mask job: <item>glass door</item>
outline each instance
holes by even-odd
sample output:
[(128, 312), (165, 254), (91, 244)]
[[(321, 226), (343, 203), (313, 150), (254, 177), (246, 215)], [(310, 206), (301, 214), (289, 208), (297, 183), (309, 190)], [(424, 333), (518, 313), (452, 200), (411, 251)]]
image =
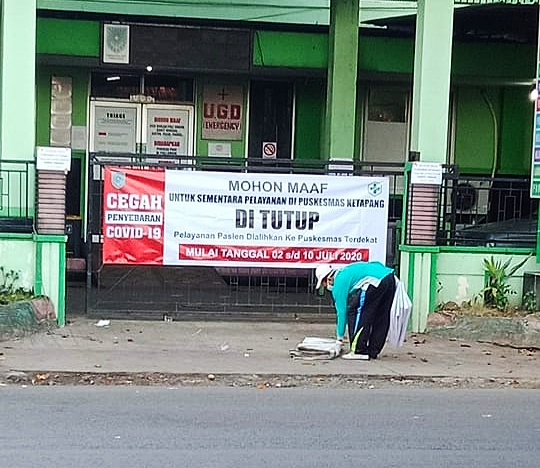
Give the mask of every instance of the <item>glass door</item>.
[(157, 161), (184, 165), (193, 163), (193, 159), (187, 159), (179, 160), (176, 156), (193, 156), (193, 121), (194, 111), (193, 106), (162, 104), (142, 104), (142, 153), (161, 156)]
[(260, 158), (269, 160), (276, 159), (291, 159), (292, 155), (293, 84), (282, 82), (260, 81), (252, 81), (250, 87), (249, 114), (249, 129), (248, 158)]
[(139, 152), (141, 137), (141, 122), (142, 108), (140, 104), (127, 102), (109, 101), (91, 101), (90, 106), (90, 130), (89, 151), (92, 153), (135, 154)]

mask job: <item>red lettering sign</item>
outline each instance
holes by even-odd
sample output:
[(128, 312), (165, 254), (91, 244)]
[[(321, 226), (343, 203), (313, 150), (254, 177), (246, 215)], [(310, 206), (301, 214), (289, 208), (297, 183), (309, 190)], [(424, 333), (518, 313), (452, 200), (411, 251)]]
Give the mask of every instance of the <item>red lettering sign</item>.
[(104, 175), (103, 224), (103, 262), (107, 264), (154, 264), (161, 265), (163, 261), (164, 192), (165, 186), (165, 172), (161, 169), (147, 171), (118, 167), (105, 167)]

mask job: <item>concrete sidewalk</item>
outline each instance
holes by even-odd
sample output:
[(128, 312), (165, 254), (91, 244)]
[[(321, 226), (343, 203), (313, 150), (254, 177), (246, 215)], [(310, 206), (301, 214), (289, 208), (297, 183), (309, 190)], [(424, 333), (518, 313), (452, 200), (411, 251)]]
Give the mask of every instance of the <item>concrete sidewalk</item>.
[(324, 376), (367, 376), (390, 379), (482, 379), (488, 381), (526, 382), (528, 387), (540, 385), (540, 371), (537, 352), (533, 351), (420, 334), (410, 335), (402, 348), (395, 349), (387, 344), (379, 359), (372, 361), (347, 361), (340, 358), (328, 361), (307, 361), (292, 359), (287, 352), (308, 336), (334, 337), (333, 323), (271, 322), (177, 322), (113, 321), (106, 327), (96, 327), (97, 321), (84, 318), (76, 318), (65, 327), (31, 335), (18, 339), (0, 342), (0, 380), (12, 371), (74, 373), (144, 373), (237, 375)]

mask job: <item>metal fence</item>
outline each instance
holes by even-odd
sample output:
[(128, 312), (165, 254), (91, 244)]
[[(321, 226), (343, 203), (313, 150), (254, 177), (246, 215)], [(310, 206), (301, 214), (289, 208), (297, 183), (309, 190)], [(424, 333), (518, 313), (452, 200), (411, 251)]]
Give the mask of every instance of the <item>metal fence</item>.
[(522, 247), (534, 249), (536, 245), (538, 218), (538, 200), (530, 198), (530, 179), (515, 177), (491, 177), (460, 174), (456, 166), (443, 166), (442, 186), (410, 185), (408, 200), (409, 205), (408, 216), (405, 225), (406, 232), (405, 239), (410, 244), (461, 246)]
[(375, 163), (343, 161), (297, 160), (230, 159), (202, 157), (167, 160), (153, 156), (142, 155), (136, 158), (130, 155), (112, 157), (97, 153), (91, 155), (90, 170), (89, 240), (87, 268), (87, 313), (92, 316), (184, 319), (198, 317), (225, 317), (234, 319), (264, 317), (268, 319), (326, 316), (334, 313), (329, 295), (319, 296), (315, 290), (315, 281), (313, 269), (182, 267), (162, 266), (116, 266), (103, 264), (101, 256), (101, 233), (103, 183), (101, 175), (103, 166), (158, 167), (181, 170), (308, 174), (333, 174), (337, 176), (366, 175), (389, 177), (390, 195), (387, 264), (397, 263), (398, 228), (401, 217), (404, 181), (403, 164)]
[(35, 164), (33, 161), (10, 160), (2, 160), (0, 163), (0, 232), (21, 233), (33, 232), (34, 228)]
[[(101, 259), (102, 191), (101, 171), (104, 165), (142, 167), (157, 166), (185, 170), (311, 174), (333, 174), (337, 176), (364, 175), (387, 176), (390, 182), (387, 263), (397, 268), (401, 225), (405, 230), (405, 241), (414, 245), (417, 226), (409, 205), (407, 220), (402, 220), (405, 181), (403, 165), (352, 161), (230, 159), (203, 157), (164, 160), (150, 156), (116, 156), (91, 154), (89, 170), (89, 198), (87, 231), (80, 252), (86, 260), (86, 309), (90, 315), (140, 317), (199, 317), (207, 314), (240, 318), (249, 316), (288, 317), (331, 314), (333, 310), (328, 296), (318, 296), (314, 290), (315, 280), (312, 270), (296, 269), (118, 266), (104, 265)], [(530, 178), (461, 175), (456, 166), (444, 166), (442, 184), (435, 192), (413, 185), (409, 187), (409, 204), (414, 195), (422, 195), (416, 220), (422, 229), (427, 228), (430, 236), (418, 243), (433, 245), (515, 247), (536, 248), (538, 200), (529, 198)], [(36, 174), (34, 161), (0, 161), (0, 233), (35, 232)], [(426, 206), (433, 210), (426, 218)]]

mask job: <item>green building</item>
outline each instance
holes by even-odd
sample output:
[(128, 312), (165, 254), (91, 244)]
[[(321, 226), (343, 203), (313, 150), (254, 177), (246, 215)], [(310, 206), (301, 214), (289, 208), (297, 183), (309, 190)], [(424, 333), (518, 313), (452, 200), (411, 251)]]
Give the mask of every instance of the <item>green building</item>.
[[(153, 0), (1, 0), (0, 139), (0, 267), (21, 272), (22, 285), (54, 300), (60, 325), (70, 313), (65, 293), (83, 296), (88, 313), (154, 317), (225, 313), (238, 316), (264, 314), (324, 313), (330, 310), (326, 299), (314, 295), (312, 271), (196, 267), (183, 268), (105, 265), (101, 254), (103, 169), (107, 164), (145, 163), (209, 171), (258, 171), (325, 174), (333, 171), (390, 177), (387, 262), (396, 267), (413, 300), (412, 330), (424, 331), (428, 314), (441, 303), (475, 300), (485, 285), (483, 262), (487, 257), (521, 259), (537, 252), (537, 200), (530, 194), (535, 103), (529, 97), (537, 76), (538, 1), (422, 0), (266, 0), (241, 1)], [(538, 268), (533, 255), (511, 280), (513, 305), (521, 302), (523, 273)], [(153, 126), (163, 113), (185, 123), (176, 139)], [(417, 177), (427, 167), (443, 179), (438, 184)], [(71, 293), (65, 282), (73, 278), (84, 286)]]

